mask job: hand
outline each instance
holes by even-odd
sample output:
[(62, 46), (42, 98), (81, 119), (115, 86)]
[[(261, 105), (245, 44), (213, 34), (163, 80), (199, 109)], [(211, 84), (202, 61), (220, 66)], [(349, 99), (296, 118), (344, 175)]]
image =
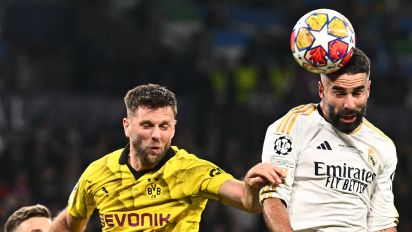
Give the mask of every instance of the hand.
[(286, 179), (287, 174), (283, 169), (279, 167), (269, 163), (259, 163), (250, 169), (247, 173), (244, 179), (244, 180), (246, 184), (255, 188), (259, 188), (261, 185), (268, 184), (281, 184), (284, 179), (285, 177)]

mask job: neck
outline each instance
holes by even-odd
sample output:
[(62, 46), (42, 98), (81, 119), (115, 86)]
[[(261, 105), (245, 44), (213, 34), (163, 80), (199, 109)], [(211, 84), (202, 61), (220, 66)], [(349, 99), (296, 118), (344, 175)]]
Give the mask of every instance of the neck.
[(323, 100), (322, 102), (321, 100), (320, 105), (320, 112), (325, 120), (328, 121), (330, 120), (328, 117), (326, 106), (326, 105)]
[(141, 160), (137, 158), (137, 156), (131, 152), (130, 151), (128, 158), (128, 164), (136, 171), (141, 171), (145, 169), (142, 167)]
[(128, 158), (128, 163), (134, 170), (138, 172), (149, 169), (153, 168), (156, 164), (150, 165), (150, 167), (147, 163), (146, 166), (142, 161), (142, 156), (138, 155), (135, 150), (131, 147), (130, 150)]

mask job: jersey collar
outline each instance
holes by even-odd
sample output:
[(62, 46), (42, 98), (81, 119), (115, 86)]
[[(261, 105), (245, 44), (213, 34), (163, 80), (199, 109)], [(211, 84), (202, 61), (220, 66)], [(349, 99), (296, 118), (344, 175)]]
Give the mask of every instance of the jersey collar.
[(166, 155), (156, 166), (151, 169), (145, 170), (138, 172), (132, 168), (132, 167), (128, 162), (128, 158), (130, 150), (130, 144), (127, 144), (123, 150), (119, 159), (119, 164), (123, 165), (127, 165), (130, 171), (131, 171), (135, 178), (136, 179), (140, 178), (140, 177), (149, 172), (158, 170), (171, 158), (175, 155), (175, 151), (171, 148), (168, 150)]

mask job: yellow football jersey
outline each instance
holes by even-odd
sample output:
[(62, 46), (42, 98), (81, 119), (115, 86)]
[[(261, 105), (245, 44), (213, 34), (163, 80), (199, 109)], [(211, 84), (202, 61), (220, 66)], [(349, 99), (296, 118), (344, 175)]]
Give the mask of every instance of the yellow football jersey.
[(128, 164), (129, 146), (115, 151), (90, 164), (82, 175), (70, 196), (67, 209), (71, 216), (81, 219), (90, 217), (94, 209), (98, 209), (103, 232), (105, 231), (198, 231), (201, 214), (205, 207), (208, 199), (219, 200), (219, 189), (223, 183), (233, 177), (212, 163), (188, 153), (182, 149), (172, 146), (163, 160), (154, 169), (137, 172)]

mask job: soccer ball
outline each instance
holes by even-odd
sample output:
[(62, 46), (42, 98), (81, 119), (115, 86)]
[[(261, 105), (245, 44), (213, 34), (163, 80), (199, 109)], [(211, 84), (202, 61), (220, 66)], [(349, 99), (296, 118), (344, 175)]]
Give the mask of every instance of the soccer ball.
[(355, 32), (349, 20), (343, 15), (336, 11), (328, 9), (318, 9), (305, 14), (295, 25), (291, 34), (290, 42), (292, 53), (298, 64), (310, 72), (327, 74), (336, 71), (345, 65), (350, 59), (353, 53), (352, 48), (355, 47)]

